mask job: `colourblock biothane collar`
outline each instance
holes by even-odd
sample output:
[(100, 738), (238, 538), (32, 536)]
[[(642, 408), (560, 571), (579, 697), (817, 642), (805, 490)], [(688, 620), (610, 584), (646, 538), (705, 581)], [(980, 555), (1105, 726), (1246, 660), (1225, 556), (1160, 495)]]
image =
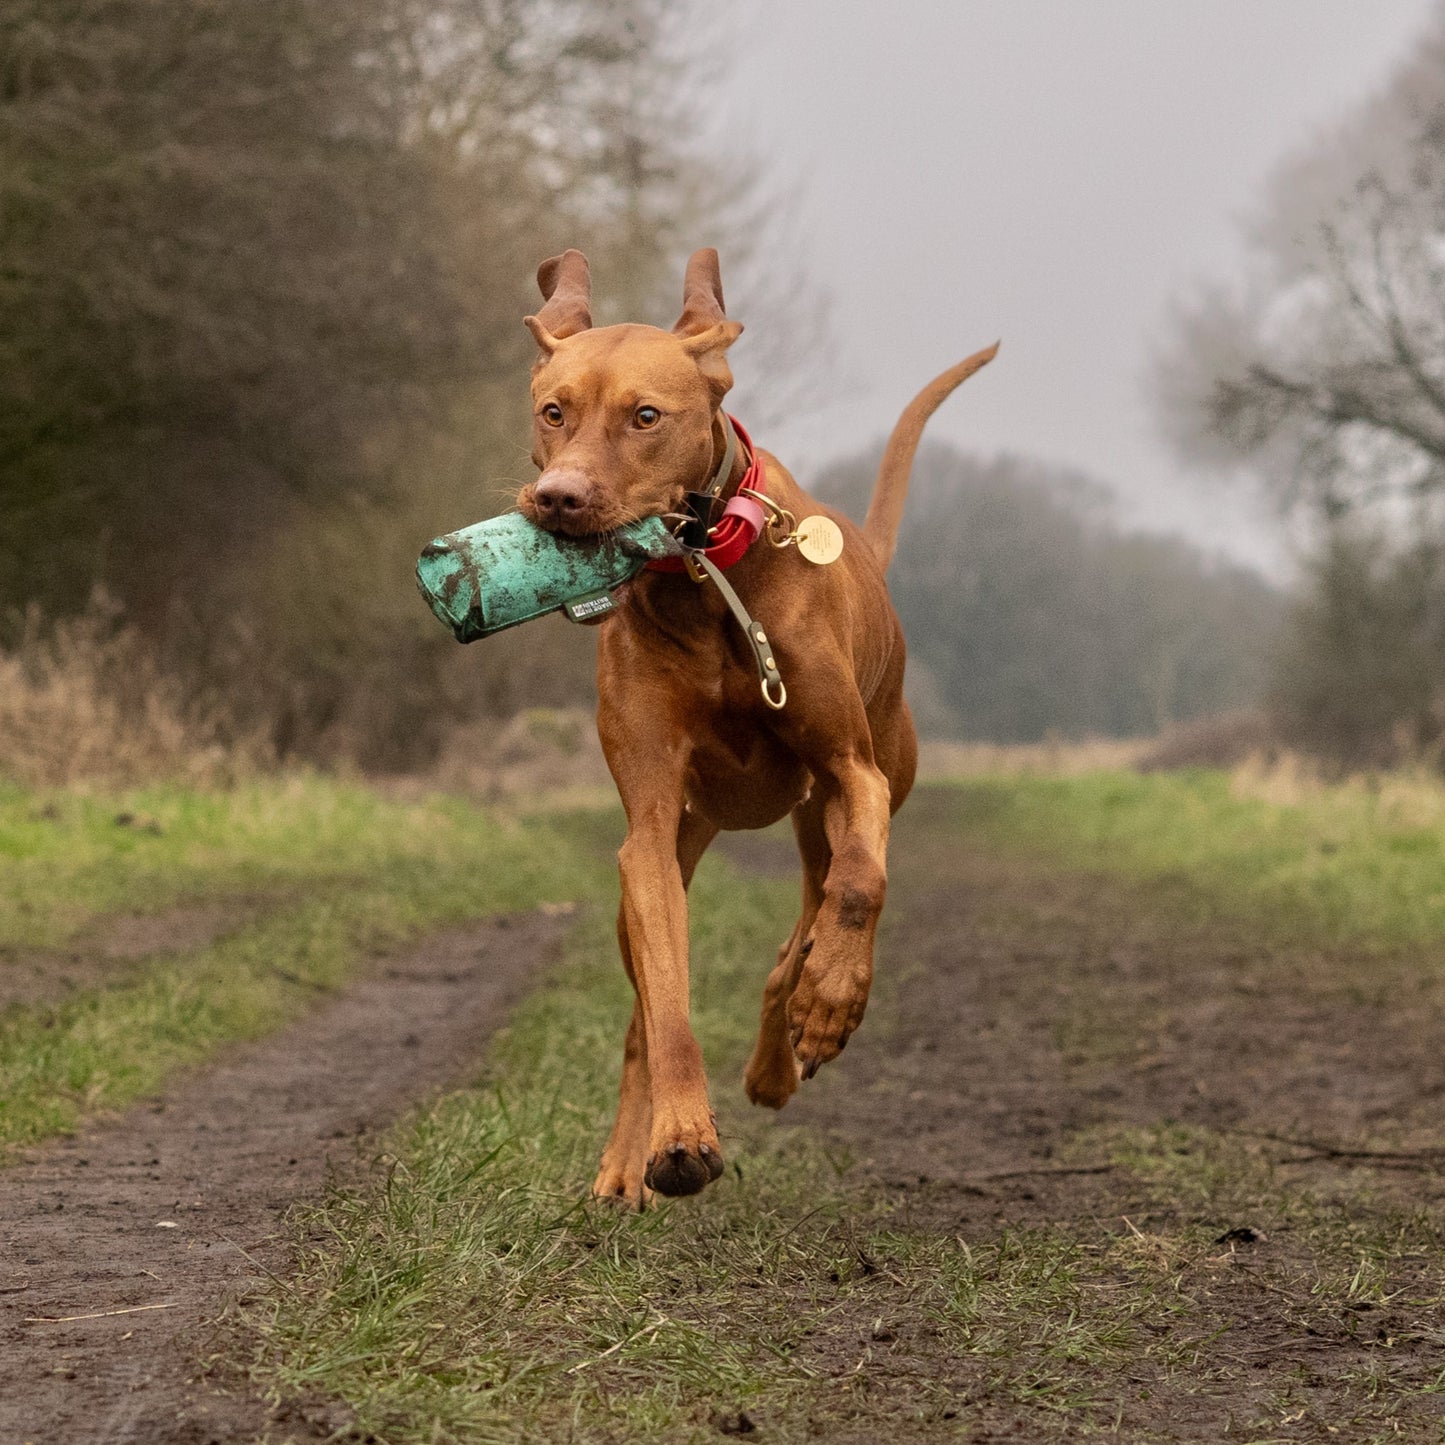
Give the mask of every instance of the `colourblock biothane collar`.
[[(742, 558), (761, 534), (768, 517), (764, 508), (744, 491), (766, 496), (766, 478), (761, 459), (745, 428), (727, 413), (721, 413), (729, 435), (723, 461), (704, 490), (686, 495), (691, 517), (683, 526), (678, 538), (687, 546), (691, 540), (687, 533), (697, 530), (694, 554), (699, 553), (720, 570), (726, 570)], [(746, 448), (750, 462), (734, 496), (728, 500), (716, 525), (710, 523), (714, 506), (731, 473), (738, 438)], [(668, 557), (650, 559), (647, 570), (677, 572), (687, 570), (687, 557)]]

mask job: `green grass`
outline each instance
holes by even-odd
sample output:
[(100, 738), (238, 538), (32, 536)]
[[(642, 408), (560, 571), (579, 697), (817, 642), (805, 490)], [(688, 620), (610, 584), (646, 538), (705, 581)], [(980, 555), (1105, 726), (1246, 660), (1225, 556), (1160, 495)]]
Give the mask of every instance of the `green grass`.
[(114, 796), (38, 795), (8, 790), (0, 804), (0, 987), (6, 952), (69, 941), (85, 930), (101, 930), (109, 912), (156, 913), (184, 901), (242, 899), (262, 907), (261, 915), (213, 944), (118, 971), (116, 986), (89, 988), (47, 1004), (10, 1007), (0, 1018), (0, 1151), (70, 1129), (90, 1111), (121, 1106), (157, 1087), (177, 1067), (198, 1062), (227, 1041), (261, 1035), (314, 1004), (318, 992), (341, 985), (367, 958), (441, 924), (598, 892), (610, 872), (600, 850), (589, 845), (583, 823), (560, 828), (543, 821), (510, 821), (444, 798), (409, 805), (385, 801), (367, 789), (315, 777), (252, 783), (234, 792), (207, 794), (172, 787)]
[[(693, 888), (694, 1022), (707, 1056), (730, 1169), (704, 1196), (633, 1217), (584, 1197), (611, 1114), (628, 999), (605, 913), (575, 936), (563, 971), (522, 1007), (493, 1050), (485, 1079), (398, 1127), (296, 1223), (297, 1273), (250, 1306), (242, 1338), (255, 1378), (279, 1395), (320, 1392), (351, 1404), (358, 1434), (386, 1442), (713, 1440), (744, 1411), (767, 1439), (918, 1439), (1106, 1436), (1155, 1395), (1176, 1402), (1130, 1439), (1183, 1439), (1166, 1422), (1196, 1395), (1239, 1400), (1230, 1438), (1297, 1440), (1337, 1423), (1352, 1440), (1385, 1440), (1431, 1421), (1438, 1371), (1397, 1360), (1372, 1311), (1404, 1305), (1416, 1332), (1445, 1323), (1437, 1270), (1439, 1212), (1396, 1197), (1367, 1169), (1303, 1177), (1281, 1165), (1276, 1147), (1211, 1128), (1093, 1129), (1065, 1140), (1060, 1160), (1110, 1161), (1112, 1208), (965, 1238), (912, 1225), (890, 1196), (811, 1136), (748, 1112), (737, 1083), (764, 974), (795, 910), (794, 886), (745, 875), (709, 857)], [(1032, 868), (1109, 872), (1203, 923), (1225, 915), (1265, 918), (1282, 933), (1402, 943), (1445, 933), (1438, 851), (1417, 831), (1336, 797), (1293, 809), (1234, 797), (1222, 777), (974, 781), (920, 793), (896, 902), (949, 878), (959, 842), (1013, 851)], [(1269, 1339), (1358, 1338), (1358, 1351), (1338, 1381), (1286, 1360), (1261, 1377), (1231, 1333), (1249, 1316)], [(1216, 1241), (1234, 1223), (1264, 1227), (1278, 1244), (1259, 1258)], [(1134, 1029), (1125, 993), (1113, 1028)]]
[[(521, 1006), (492, 1049), (483, 1080), (403, 1122), (297, 1218), (298, 1270), (249, 1306), (237, 1346), (267, 1389), (343, 1398), (380, 1442), (711, 1440), (745, 1411), (768, 1440), (1104, 1435), (1154, 1393), (1187, 1407), (1193, 1392), (1243, 1400), (1230, 1439), (1302, 1439), (1332, 1423), (1354, 1440), (1398, 1438), (1426, 1421), (1445, 1382), (1418, 1341), (1445, 1332), (1438, 1207), (1371, 1168), (1300, 1172), (1271, 1143), (1197, 1125), (1092, 1129), (1064, 1140), (1059, 1160), (1110, 1161), (1107, 1202), (1040, 1225), (930, 1232), (819, 1139), (748, 1110), (738, 1084), (766, 971), (793, 921), (797, 887), (706, 859), (693, 890), (694, 1022), (709, 1063), (729, 1170), (703, 1197), (628, 1216), (584, 1197), (611, 1115), (629, 998), (612, 939), (614, 812), (508, 819), (453, 801), (391, 802), (360, 786), (305, 777), (262, 781), (219, 795), (166, 787), (114, 796), (0, 791), (0, 957), (84, 941), (112, 915), (235, 898), (255, 907), (253, 922), (188, 955), (145, 961), (119, 983), (0, 1018), (0, 1147), (29, 1142), (136, 1098), (229, 1040), (270, 1031), (358, 972), (368, 957), (442, 923), (563, 898), (594, 901), (558, 973)], [(986, 779), (923, 790), (913, 802), (891, 909), (955, 876), (960, 845), (1014, 856), (1022, 871), (1109, 874), (1174, 923), (1243, 918), (1278, 937), (1413, 949), (1422, 977), (1445, 926), (1445, 834), (1361, 788), (1325, 791), (1286, 806), (1242, 795), (1221, 775), (1112, 776)], [(1108, 1067), (1110, 1039), (1137, 1039), (1150, 1027), (1123, 988), (1066, 1004), (1058, 1036), (1091, 1067)], [(1245, 1315), (1265, 1319), (1270, 1340), (1348, 1339), (1354, 1351), (1336, 1379), (1313, 1379), (1306, 1364), (1271, 1365), (1269, 1394), (1232, 1342)], [(1215, 1242), (1226, 1224), (1264, 1227), (1274, 1243), (1256, 1256)], [(869, 1017), (875, 1031), (890, 1015), (886, 992)], [(1324, 968), (1299, 987), (1335, 987)]]
[[(1292, 1163), (1302, 1152), (1210, 1127), (1171, 1125), (1145, 1129), (1101, 1129), (1076, 1142), (1119, 1162), (1135, 1195), (1130, 1234), (1118, 1236), (1110, 1252), (1133, 1298), (1168, 1305), (1144, 1340), (1134, 1368), (1154, 1382), (1227, 1397), (1268, 1368), (1276, 1397), (1272, 1413), (1257, 1400), (1240, 1414), (1261, 1439), (1316, 1439), (1331, 1434), (1358, 1441), (1439, 1438), (1445, 1424), (1439, 1398), (1445, 1380), (1434, 1345), (1445, 1322), (1445, 1284), (1438, 1269), (1444, 1224), (1433, 1190), (1402, 1189), (1399, 1177), (1364, 1168), (1311, 1170)], [(1222, 1228), (1243, 1225), (1265, 1231), (1263, 1244), (1220, 1243)], [(1253, 1321), (1253, 1349), (1241, 1356), (1234, 1344), (1243, 1320)], [(1311, 1364), (1311, 1355), (1328, 1343), (1338, 1352), (1324, 1369)], [(1282, 1416), (1297, 1429), (1277, 1431)]]
[[(0, 948), (64, 944), (97, 918), (113, 912), (155, 913), (187, 900), (291, 894), (318, 884), (366, 880), (408, 861), (447, 868), (452, 849), (468, 850), (491, 831), (489, 816), (454, 800), (438, 798), (414, 806), (390, 802), (368, 788), (310, 774), (253, 781), (225, 791), (205, 791), (172, 784), (115, 793), (23, 790), (0, 781)], [(490, 855), (510, 857), (514, 850), (493, 843)]]
[(1366, 787), (1321, 788), (1298, 803), (1280, 804), (1238, 793), (1227, 774), (1205, 771), (1150, 775), (1104, 772), (1069, 778), (1029, 777), (986, 778), (928, 790), (928, 801), (973, 840), (1029, 854), (1057, 865), (1173, 887), (1196, 921), (1217, 913), (1249, 916), (1279, 934), (1384, 945), (1415, 944), (1445, 937), (1445, 819), (1436, 820), (1440, 799), (1415, 810)]
[[(626, 1433), (671, 1427), (698, 1397), (749, 1403), (773, 1376), (796, 1377), (785, 1356), (803, 1325), (773, 1320), (770, 1283), (805, 1254), (822, 1221), (795, 1237), (778, 1227), (778, 1209), (834, 1171), (800, 1140), (740, 1138), (733, 1108), (720, 1121), (732, 1169), (710, 1193), (707, 1212), (667, 1206), (639, 1218), (584, 1199), (614, 1102), (621, 1040), (630, 1003), (607, 918), (595, 918), (577, 935), (562, 975), (523, 1006), (494, 1047), (488, 1086), (445, 1099), (387, 1141), (383, 1175), (335, 1192), (301, 1223), (308, 1237), (322, 1236), (292, 1287), (271, 1297), (261, 1328), (266, 1358), (286, 1361), (272, 1382), (287, 1389), (320, 1386), (351, 1401), (366, 1426), (396, 1440), (505, 1439), (518, 1424), (600, 1414)], [(792, 886), (733, 878), (727, 866), (708, 860), (694, 885), (694, 1026), (712, 1063), (739, 1064), (766, 960), (791, 925)], [(825, 1201), (824, 1213), (837, 1217), (842, 1196)]]
[[(745, 1412), (778, 1440), (824, 1425), (884, 1432), (898, 1425), (953, 1427), (959, 1360), (1008, 1399), (1050, 1410), (1094, 1410), (1090, 1373), (1125, 1359), (1136, 1338), (1132, 1306), (1113, 1299), (1083, 1310), (1079, 1243), (1056, 1230), (1022, 1234), (976, 1245), (900, 1230), (885, 1199), (872, 1194), (814, 1137), (747, 1112), (737, 1077), (751, 1039), (762, 978), (795, 910), (795, 886), (746, 876), (710, 857), (692, 887), (694, 1025), (708, 1060), (729, 1169), (701, 1200), (666, 1203), (640, 1217), (585, 1198), (613, 1110), (622, 1035), (630, 1002), (606, 919), (578, 933), (562, 974), (521, 1008), (495, 1047), (485, 1083), (445, 1099), (390, 1135), (378, 1159), (297, 1219), (298, 1237), (309, 1241), (296, 1276), (249, 1313), (258, 1377), (279, 1393), (320, 1389), (353, 1405), (359, 1432), (389, 1443), (553, 1439), (702, 1441), (718, 1437), (718, 1418)], [(901, 1388), (886, 1357), (901, 1348), (918, 1364)], [(1027, 1371), (1011, 1362), (1022, 1336), (1038, 1345)]]

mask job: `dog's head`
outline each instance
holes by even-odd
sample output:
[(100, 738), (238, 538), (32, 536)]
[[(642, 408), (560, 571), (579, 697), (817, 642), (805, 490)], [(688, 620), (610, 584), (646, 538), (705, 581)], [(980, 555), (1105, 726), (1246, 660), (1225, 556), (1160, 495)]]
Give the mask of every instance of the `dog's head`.
[(671, 332), (635, 323), (592, 328), (588, 262), (578, 250), (544, 261), (537, 275), (545, 306), (524, 321), (540, 346), (532, 380), (534, 460), (542, 475), (519, 492), (518, 507), (527, 518), (547, 530), (580, 536), (608, 532), (628, 522), (681, 509), (684, 493), (705, 484), (713, 464), (715, 418), (733, 379), (725, 354), (744, 328), (726, 317), (716, 250), (703, 249), (691, 256), (685, 276), (683, 313)]

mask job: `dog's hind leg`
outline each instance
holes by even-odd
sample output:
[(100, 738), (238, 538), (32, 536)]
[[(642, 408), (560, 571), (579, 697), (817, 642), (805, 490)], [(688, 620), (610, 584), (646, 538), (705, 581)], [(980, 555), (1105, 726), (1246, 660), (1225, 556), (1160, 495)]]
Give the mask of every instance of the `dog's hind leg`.
[(788, 1030), (787, 1015), (788, 1004), (811, 945), (811, 933), (821, 902), (831, 854), (823, 824), (822, 809), (810, 800), (793, 809), (793, 821), (803, 865), (801, 915), (788, 941), (780, 949), (778, 960), (766, 982), (758, 1036), (744, 1075), (745, 1092), (752, 1103), (780, 1110), (798, 1087), (799, 1071)]
[[(634, 1005), (626, 1036), (618, 1113), (592, 1187), (593, 1196), (626, 1202), (635, 1208), (645, 1208), (653, 1196), (645, 1181), (652, 1118), (651, 1085), (647, 1060), (646, 1035), (624, 908), (619, 911), (617, 927), (619, 946), (625, 970), (634, 989)], [(679, 826), (676, 854), (685, 890), (689, 885), (697, 865), (718, 832), (717, 828), (690, 811), (684, 811)]]

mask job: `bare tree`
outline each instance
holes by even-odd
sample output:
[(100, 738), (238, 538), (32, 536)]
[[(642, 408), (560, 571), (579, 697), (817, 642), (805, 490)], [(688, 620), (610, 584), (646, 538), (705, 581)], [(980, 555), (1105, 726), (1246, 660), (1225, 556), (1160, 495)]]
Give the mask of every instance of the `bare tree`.
[(1445, 493), (1445, 19), (1445, 13), (1383, 90), (1332, 132), (1322, 135), (1277, 174), (1253, 235), (1251, 273), (1238, 288), (1212, 287), (1181, 309), (1161, 370), (1164, 408), (1169, 426), (1187, 454), (1217, 463), (1246, 465), (1265, 481), (1283, 507), (1330, 519), (1365, 506), (1389, 512)]
[(1252, 265), (1242, 286), (1212, 288), (1182, 310), (1161, 371), (1165, 414), (1185, 454), (1247, 470), (1264, 482), (1281, 507), (1313, 522), (1317, 549), (1304, 577), (1275, 666), (1271, 691), (1277, 721), (1295, 744), (1353, 767), (1445, 756), (1445, 427), (1445, 10), (1443, 5), (1433, 26), (1381, 91), (1280, 169), (1252, 235)]

